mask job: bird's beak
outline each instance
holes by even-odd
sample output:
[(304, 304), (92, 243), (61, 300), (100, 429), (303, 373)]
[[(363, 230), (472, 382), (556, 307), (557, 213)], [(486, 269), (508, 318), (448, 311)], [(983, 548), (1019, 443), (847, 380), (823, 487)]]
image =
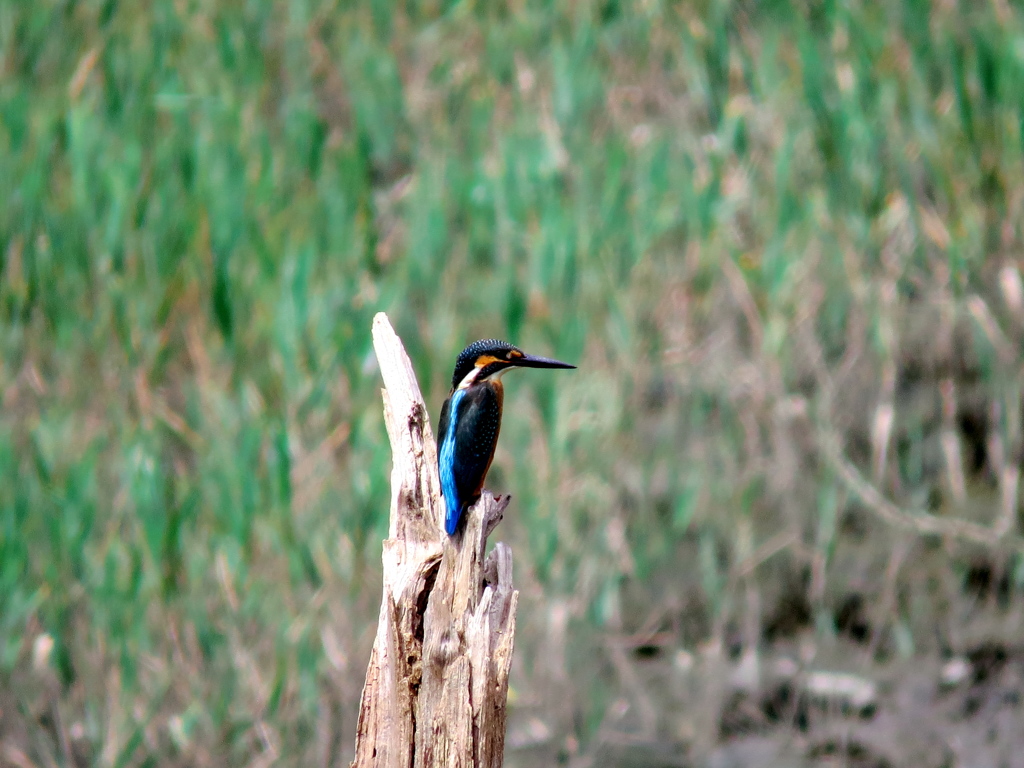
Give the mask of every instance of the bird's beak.
[(577, 366), (554, 359), (524, 354), (522, 357), (511, 360), (510, 363), (515, 366), (536, 368), (575, 369)]

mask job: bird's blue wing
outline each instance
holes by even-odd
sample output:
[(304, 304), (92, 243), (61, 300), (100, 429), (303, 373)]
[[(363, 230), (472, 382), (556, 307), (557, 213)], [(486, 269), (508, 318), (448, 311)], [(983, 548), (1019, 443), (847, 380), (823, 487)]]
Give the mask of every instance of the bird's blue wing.
[(485, 382), (469, 388), (459, 405), (458, 418), (454, 419), (454, 442), (453, 461), (455, 486), (460, 500), (465, 509), (479, 498), (487, 472), (492, 462), (500, 428), (501, 414), (501, 390), (493, 382)]
[(442, 411), (441, 428), (442, 440), (439, 453), (439, 466), (442, 490), (447, 506), (445, 529), (449, 535), (454, 534), (465, 507), (476, 501), (480, 494), (486, 474), (493, 458), (500, 428), (502, 404), (502, 392), (499, 385), (488, 382), (462, 390), (456, 390)]
[(446, 504), (445, 530), (451, 536), (454, 532), (462, 512), (462, 505), (455, 477), (455, 437), (458, 420), (459, 405), (465, 394), (465, 390), (456, 390), (443, 406), (439, 426), (440, 442), (438, 460), (441, 489)]

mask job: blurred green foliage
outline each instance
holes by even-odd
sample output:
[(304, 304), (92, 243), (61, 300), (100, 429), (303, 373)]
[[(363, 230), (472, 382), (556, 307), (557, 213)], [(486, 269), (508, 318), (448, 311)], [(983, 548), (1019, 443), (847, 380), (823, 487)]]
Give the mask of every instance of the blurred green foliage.
[[(387, 530), (389, 454), (369, 336), (372, 314), (387, 311), (409, 350), (431, 404), (441, 404), (455, 354), (470, 340), (495, 335), (580, 364), (574, 375), (510, 379), (506, 421), (490, 486), (516, 495), (501, 535), (512, 542), (523, 595), (513, 708), (558, 713), (551, 739), (588, 738), (600, 725), (618, 678), (578, 649), (601, 646), (601, 637), (668, 627), (680, 648), (734, 636), (749, 610), (742, 567), (755, 563), (765, 626), (778, 596), (805, 592), (820, 633), (842, 631), (835, 605), (849, 589), (880, 595), (893, 532), (859, 506), (822, 458), (815, 425), (837, 429), (853, 460), (870, 476), (878, 403), (896, 406), (880, 487), (905, 505), (991, 522), (1000, 468), (990, 454), (972, 463), (969, 447), (1001, 435), (1011, 452), (1019, 440), (1018, 319), (997, 274), (1020, 254), (1024, 132), (1024, 22), (1014, 5), (747, 2), (346, 0), (0, 3), (0, 260), (0, 690), (14, 696), (34, 754), (77, 755), (78, 765), (223, 765), (270, 757), (282, 764), (332, 763), (350, 752), (356, 702), (378, 607), (380, 542)], [(948, 492), (938, 382), (956, 384), (956, 437), (966, 446), (967, 500)], [(871, 620), (900, 626), (923, 648), (938, 608), (907, 597)], [(973, 555), (927, 547), (941, 572), (960, 578)], [(56, 689), (61, 719), (42, 725), (39, 713)], [(781, 533), (791, 536), (761, 562), (758, 553)], [(568, 667), (548, 675), (552, 646)]]

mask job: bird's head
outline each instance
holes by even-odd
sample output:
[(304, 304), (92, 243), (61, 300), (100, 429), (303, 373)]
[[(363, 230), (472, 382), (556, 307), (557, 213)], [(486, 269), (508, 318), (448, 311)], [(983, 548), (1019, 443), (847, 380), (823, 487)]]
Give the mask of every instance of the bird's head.
[(466, 347), (457, 358), (452, 381), (453, 390), (467, 387), (474, 383), (498, 376), (513, 367), (552, 368), (573, 369), (577, 366), (556, 360), (527, 354), (513, 345), (496, 339), (483, 339), (475, 342)]

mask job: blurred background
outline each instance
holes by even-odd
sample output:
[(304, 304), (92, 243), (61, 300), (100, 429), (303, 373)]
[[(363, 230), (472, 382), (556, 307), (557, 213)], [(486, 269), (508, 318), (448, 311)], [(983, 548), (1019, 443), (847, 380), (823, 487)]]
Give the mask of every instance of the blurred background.
[(497, 536), (512, 545), (520, 597), (506, 761), (508, 766), (1024, 766), (1024, 567), (1019, 496), (1024, 295), (1020, 270), (1024, 200), (1024, 17), (1015, 3), (590, 0), (298, 0), (2, 1), (0, 16), (0, 764), (14, 766), (344, 766), (351, 757), (359, 697), (378, 611), (391, 464), (369, 331), (373, 313), (386, 310), (411, 354), (436, 424), (456, 354), (467, 342), (492, 335), (580, 365), (571, 374), (508, 376), (505, 424), (488, 487), (515, 497)]

